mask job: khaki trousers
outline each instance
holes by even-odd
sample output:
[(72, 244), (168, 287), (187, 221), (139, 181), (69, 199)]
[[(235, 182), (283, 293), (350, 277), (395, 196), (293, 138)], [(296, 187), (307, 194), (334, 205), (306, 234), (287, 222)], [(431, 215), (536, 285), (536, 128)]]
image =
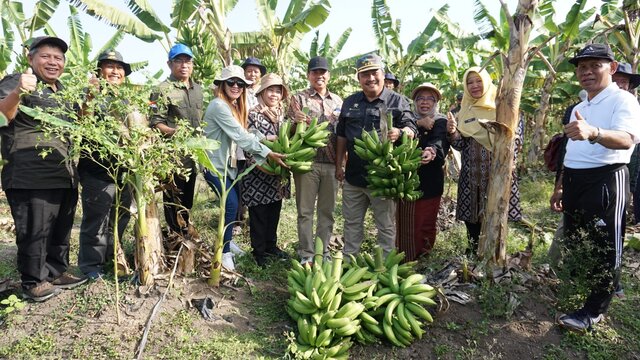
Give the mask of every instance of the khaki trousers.
[[(323, 240), (324, 247), (324, 253), (327, 254), (329, 241), (333, 230), (334, 218), (334, 211), (338, 187), (338, 182), (335, 178), (335, 165), (330, 163), (319, 163), (313, 162), (312, 171), (304, 174), (294, 174), (296, 206), (297, 206), (297, 229), (299, 241), (298, 254), (301, 257), (309, 257), (314, 255), (314, 243), (316, 236)], [(314, 218), (314, 214), (317, 207), (317, 220), (315, 236), (313, 232)]]
[(364, 239), (364, 220), (367, 209), (371, 207), (373, 214), (376, 227), (378, 231), (378, 243), (383, 250), (385, 256), (394, 248), (395, 244), (396, 229), (394, 220), (396, 206), (394, 201), (371, 196), (371, 190), (364, 188), (351, 185), (345, 180), (343, 190), (343, 206), (342, 210), (344, 219), (344, 238), (345, 246), (343, 252), (346, 255), (359, 253), (361, 245)]

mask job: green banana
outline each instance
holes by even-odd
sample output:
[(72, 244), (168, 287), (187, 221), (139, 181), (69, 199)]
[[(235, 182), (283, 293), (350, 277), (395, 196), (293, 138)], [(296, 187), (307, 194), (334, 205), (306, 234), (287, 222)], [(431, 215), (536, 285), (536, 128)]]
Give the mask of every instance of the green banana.
[(362, 292), (366, 290), (371, 286), (377, 284), (377, 281), (369, 280), (368, 281), (360, 282), (350, 286), (343, 289), (343, 293), (346, 295), (350, 295)]
[(412, 295), (408, 295), (404, 296), (405, 301), (409, 303), (413, 303), (429, 305), (430, 305), (434, 306), (438, 304), (432, 299), (430, 297), (424, 296), (420, 294), (410, 294)]
[[(403, 295), (420, 294), (424, 296), (431, 297), (432, 297), (436, 294), (436, 290), (431, 286), (427, 284), (415, 284), (406, 288), (402, 293)], [(430, 295), (432, 296), (427, 296)]]
[(298, 327), (298, 331), (302, 341), (301, 342), (305, 344), (309, 344), (311, 345), (308, 338), (309, 328), (309, 323), (307, 319), (303, 317), (300, 317), (297, 322)]
[(383, 322), (382, 327), (385, 337), (394, 345), (400, 347), (405, 347), (405, 345), (397, 339), (394, 333), (393, 325), (384, 321)]
[(392, 322), (393, 317), (396, 307), (402, 302), (402, 298), (398, 297), (389, 302), (386, 308), (384, 316), (384, 320), (390, 323)]
[(333, 319), (328, 320), (325, 324), (328, 328), (333, 329), (341, 328), (351, 323), (352, 321), (351, 319), (344, 317), (338, 318), (334, 317)]
[(367, 323), (377, 325), (379, 324), (378, 320), (377, 320), (366, 312), (363, 311), (359, 316), (363, 323)]
[(399, 291), (404, 295), (407, 295), (406, 291), (408, 290), (406, 289), (411, 287), (415, 284), (424, 280), (424, 275), (418, 274), (413, 274), (408, 277), (401, 282)]
[(361, 324), (363, 327), (373, 334), (377, 336), (383, 336), (384, 334), (383, 330), (382, 329), (382, 325), (378, 323), (379, 324), (373, 324), (362, 320)]
[(404, 310), (405, 314), (405, 317), (408, 321), (411, 327), (412, 333), (419, 339), (421, 339), (424, 332), (421, 327), (421, 323), (417, 320), (413, 314), (409, 309), (405, 308)]
[(409, 331), (411, 330), (411, 326), (405, 314), (405, 306), (403, 301), (401, 301), (397, 306), (395, 313), (397, 319), (399, 324), (406, 330)]
[(408, 302), (405, 303), (405, 308), (412, 312), (414, 315), (425, 320), (430, 323), (434, 321), (430, 313), (420, 305)]

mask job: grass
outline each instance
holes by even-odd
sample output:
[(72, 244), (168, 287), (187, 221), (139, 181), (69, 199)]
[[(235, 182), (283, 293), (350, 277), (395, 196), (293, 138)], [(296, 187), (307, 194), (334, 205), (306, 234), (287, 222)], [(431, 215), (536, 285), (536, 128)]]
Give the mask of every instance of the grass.
[[(255, 285), (246, 303), (239, 303), (233, 311), (244, 316), (245, 323), (232, 323), (214, 326), (204, 325), (199, 313), (193, 309), (164, 309), (152, 329), (144, 358), (173, 359), (242, 359), (246, 358), (281, 359), (287, 346), (286, 334), (296, 328), (283, 309), (287, 298), (286, 272), (290, 265), (285, 261), (276, 261), (263, 270), (256, 265), (250, 253), (250, 241), (246, 233), (234, 239), (248, 253), (236, 261), (237, 269)], [(37, 317), (41, 323), (32, 334), (22, 330), (27, 321), (33, 321), (33, 314), (22, 312), (10, 313), (0, 327), (10, 337), (0, 342), (0, 358), (102, 358), (127, 359), (132, 357), (140, 335), (138, 331), (124, 333), (113, 330), (115, 324), (99, 327), (110, 320), (100, 316), (114, 307), (113, 279), (107, 279), (101, 293), (92, 292), (87, 285), (74, 290), (74, 295), (44, 316)], [(640, 318), (636, 315), (640, 305), (640, 282), (637, 278), (626, 275), (623, 279), (627, 299), (613, 301), (603, 328), (594, 334), (583, 336), (563, 331), (559, 344), (540, 344), (543, 359), (579, 358), (594, 359), (624, 358), (629, 354), (640, 354)], [(480, 311), (480, 320), (449, 321), (430, 331), (466, 335), (459, 344), (433, 343), (430, 354), (439, 359), (487, 359), (510, 358), (488, 339), (500, 337), (500, 329), (494, 324), (510, 320), (514, 310), (509, 307), (510, 285), (493, 285), (482, 281), (475, 292)], [(522, 209), (527, 219), (538, 228), (534, 230), (520, 223), (509, 223), (508, 253), (522, 252), (533, 239), (534, 267), (547, 261), (546, 250), (559, 216), (548, 211), (548, 200), (553, 186), (549, 174), (527, 170), (520, 183)], [(459, 223), (444, 232), (439, 233), (435, 249), (429, 257), (418, 264), (423, 273), (438, 270), (450, 259), (463, 254), (466, 247), (466, 229)], [(200, 183), (192, 218), (203, 239), (212, 239), (217, 223), (217, 203), (212, 193)], [(294, 199), (284, 201), (279, 230), (279, 244), (290, 256), (297, 258), (296, 212)], [(380, 345), (372, 350), (359, 347), (353, 353), (368, 359), (400, 359), (406, 353)], [(376, 242), (376, 232), (372, 217), (369, 212), (365, 219), (365, 239), (362, 250), (371, 249)], [(12, 261), (0, 261), (0, 278), (18, 280), (18, 274)], [(132, 303), (135, 289), (131, 284), (122, 283), (121, 303), (124, 309)], [(335, 234), (342, 234), (341, 204), (339, 199), (336, 208)], [(125, 237), (124, 247), (127, 254), (133, 252), (131, 223)], [(76, 263), (77, 245), (77, 227), (72, 237), (71, 264)], [(63, 328), (62, 336), (68, 336), (67, 342), (62, 345), (54, 335)], [(14, 244), (0, 243), (0, 251), (6, 251)], [(91, 334), (74, 338), (71, 333), (87, 331)], [(220, 292), (232, 297), (235, 292), (221, 287)], [(447, 184), (449, 193), (455, 194), (455, 184)], [(170, 296), (180, 298), (189, 294), (172, 292)], [(566, 306), (560, 295), (558, 307)], [(551, 312), (555, 311), (554, 304), (548, 304)], [(75, 218), (79, 224), (79, 210)]]

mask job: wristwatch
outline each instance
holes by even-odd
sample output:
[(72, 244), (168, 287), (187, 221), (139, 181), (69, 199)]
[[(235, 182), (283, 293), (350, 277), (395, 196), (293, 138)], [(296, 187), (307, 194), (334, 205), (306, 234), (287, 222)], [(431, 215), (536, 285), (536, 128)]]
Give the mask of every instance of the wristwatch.
[(595, 138), (589, 141), (590, 144), (595, 144), (599, 142), (602, 138), (601, 128), (597, 127), (597, 134)]

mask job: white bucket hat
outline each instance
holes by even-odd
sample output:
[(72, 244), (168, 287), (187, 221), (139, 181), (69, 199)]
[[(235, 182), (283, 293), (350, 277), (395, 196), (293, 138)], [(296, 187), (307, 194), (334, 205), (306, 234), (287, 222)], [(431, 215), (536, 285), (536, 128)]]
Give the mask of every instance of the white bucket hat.
[(220, 76), (214, 80), (214, 83), (217, 87), (222, 82), (231, 78), (238, 78), (244, 82), (248, 85), (252, 85), (253, 81), (246, 79), (244, 75), (244, 69), (237, 65), (231, 65), (222, 69)]

